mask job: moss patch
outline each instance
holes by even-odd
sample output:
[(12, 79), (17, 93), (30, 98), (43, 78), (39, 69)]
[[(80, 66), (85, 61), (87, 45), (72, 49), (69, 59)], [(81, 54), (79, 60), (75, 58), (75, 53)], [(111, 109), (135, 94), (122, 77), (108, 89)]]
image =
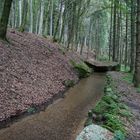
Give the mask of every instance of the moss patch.
[(79, 75), (79, 78), (83, 78), (87, 77), (92, 73), (92, 69), (90, 68), (82, 61), (79, 63), (74, 62), (76, 61), (71, 60), (70, 62), (74, 68), (75, 68)]
[[(110, 76), (107, 76), (106, 84), (104, 92), (104, 96), (102, 98), (98, 103), (94, 109), (92, 109), (92, 118), (90, 117), (88, 118), (88, 122), (86, 122), (86, 125), (90, 124), (91, 120), (92, 120), (93, 123), (100, 125), (105, 128), (106, 128), (115, 134), (114, 140), (124, 140), (124, 137), (127, 133), (125, 127), (125, 120), (129, 121), (131, 119), (132, 115), (132, 114), (129, 109), (125, 104), (121, 102), (119, 94), (116, 92), (115, 85), (114, 85), (112, 80)], [(91, 114), (90, 115), (91, 117)]]
[(64, 80), (64, 85), (67, 87), (71, 87), (75, 85), (75, 81), (71, 80), (66, 80), (65, 82)]

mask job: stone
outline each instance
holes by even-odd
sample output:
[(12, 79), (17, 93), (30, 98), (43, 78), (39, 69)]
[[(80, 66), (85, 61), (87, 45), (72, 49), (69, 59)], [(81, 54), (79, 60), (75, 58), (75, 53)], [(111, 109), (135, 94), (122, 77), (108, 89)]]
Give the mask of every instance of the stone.
[(92, 124), (93, 125), (90, 125), (84, 128), (82, 132), (77, 136), (76, 140), (113, 140), (114, 136), (113, 137), (113, 133), (112, 133), (108, 130), (100, 126)]

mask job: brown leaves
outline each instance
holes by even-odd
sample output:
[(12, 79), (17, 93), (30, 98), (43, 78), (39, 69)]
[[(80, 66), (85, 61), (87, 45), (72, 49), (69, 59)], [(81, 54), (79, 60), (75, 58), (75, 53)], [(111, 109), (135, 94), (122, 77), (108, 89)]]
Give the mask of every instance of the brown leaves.
[(33, 105), (40, 105), (47, 102), (54, 95), (64, 91), (66, 87), (63, 85), (64, 81), (69, 80), (73, 80), (77, 82), (78, 78), (72, 67), (70, 66), (69, 61), (72, 58), (79, 59), (75, 57), (76, 55), (67, 54), (67, 57), (60, 52), (57, 46), (48, 42), (45, 38), (39, 37), (33, 34), (25, 33), (21, 33), (14, 30), (14, 34), (11, 30), (8, 34), (8, 38), (11, 44), (8, 48), (7, 44), (0, 42), (0, 121), (4, 120), (12, 115), (20, 114), (25, 111)]

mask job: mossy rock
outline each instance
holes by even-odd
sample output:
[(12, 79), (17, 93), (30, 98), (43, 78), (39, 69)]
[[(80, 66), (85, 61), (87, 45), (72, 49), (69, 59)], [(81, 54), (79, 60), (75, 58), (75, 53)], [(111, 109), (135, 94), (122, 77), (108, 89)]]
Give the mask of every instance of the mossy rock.
[(65, 82), (64, 80), (64, 85), (67, 87), (71, 87), (75, 85), (75, 81), (73, 80), (66, 80)]
[(76, 61), (71, 60), (70, 62), (74, 68), (75, 68), (79, 75), (79, 78), (83, 78), (87, 77), (92, 73), (92, 69), (90, 68), (82, 61), (79, 63), (74, 62)]

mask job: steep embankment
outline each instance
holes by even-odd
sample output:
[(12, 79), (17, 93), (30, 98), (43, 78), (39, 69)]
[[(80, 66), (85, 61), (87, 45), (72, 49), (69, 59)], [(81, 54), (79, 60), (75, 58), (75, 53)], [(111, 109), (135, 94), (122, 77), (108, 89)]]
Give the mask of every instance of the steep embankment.
[(59, 47), (59, 46), (51, 43), (44, 38), (39, 37), (33, 34), (27, 33), (22, 33), (12, 30), (8, 31), (8, 38), (10, 45), (0, 41), (0, 122), (7, 119), (13, 116), (21, 114), (26, 111), (32, 111), (31, 107), (39, 106), (43, 104), (47, 104), (52, 103), (54, 97), (61, 94), (66, 89), (65, 82), (69, 80), (73, 80), (74, 82), (78, 82), (78, 77), (76, 73), (72, 67), (69, 62), (71, 59), (75, 59), (80, 60), (75, 55), (70, 53), (66, 55)]

